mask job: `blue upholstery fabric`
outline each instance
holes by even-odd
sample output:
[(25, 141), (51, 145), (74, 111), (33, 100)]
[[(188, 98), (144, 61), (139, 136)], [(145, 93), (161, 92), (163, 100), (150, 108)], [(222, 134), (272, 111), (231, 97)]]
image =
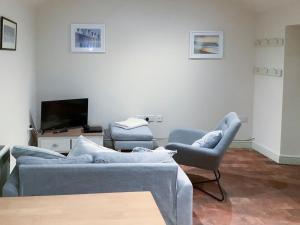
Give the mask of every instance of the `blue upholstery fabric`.
[(192, 147), (192, 143), (201, 138), (205, 135), (205, 132), (196, 130), (184, 129), (175, 130), (171, 133), (169, 138), (169, 142), (166, 148), (172, 150), (177, 150), (178, 153), (174, 156), (175, 161), (180, 164), (196, 167), (209, 170), (217, 170), (226, 151), (233, 140), (239, 129), (241, 125), (241, 122), (238, 117), (236, 113), (232, 112), (225, 116), (221, 121), (218, 126), (216, 130), (222, 130), (223, 134), (222, 138), (219, 142), (214, 149), (201, 148), (193, 146)]
[(151, 131), (148, 126), (143, 126), (128, 130), (117, 127), (113, 125), (110, 126), (111, 135), (112, 139), (116, 141), (152, 141), (153, 137), (153, 135)]
[(154, 142), (152, 141), (114, 141), (114, 146), (115, 150), (131, 150), (136, 147), (142, 147), (152, 149), (154, 148)]

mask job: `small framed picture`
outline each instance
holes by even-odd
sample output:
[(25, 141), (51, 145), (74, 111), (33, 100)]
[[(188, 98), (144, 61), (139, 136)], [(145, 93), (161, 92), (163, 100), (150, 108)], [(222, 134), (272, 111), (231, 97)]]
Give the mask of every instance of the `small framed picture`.
[(223, 57), (223, 46), (224, 36), (222, 31), (193, 31), (191, 32), (190, 33), (190, 58), (193, 59), (222, 59)]
[(71, 51), (76, 53), (104, 53), (105, 51), (105, 25), (101, 24), (72, 24), (71, 27)]
[(10, 50), (14, 51), (16, 50), (17, 40), (17, 23), (4, 17), (1, 17), (1, 23), (0, 42), (0, 49), (3, 50)]

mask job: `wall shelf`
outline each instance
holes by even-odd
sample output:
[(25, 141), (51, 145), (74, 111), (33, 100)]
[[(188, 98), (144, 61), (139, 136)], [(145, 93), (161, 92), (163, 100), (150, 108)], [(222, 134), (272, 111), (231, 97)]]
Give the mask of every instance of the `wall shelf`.
[(278, 77), (282, 77), (283, 75), (283, 70), (281, 69), (276, 68), (260, 67), (254, 67), (254, 74), (256, 75), (267, 76)]
[(255, 46), (258, 47), (280, 47), (284, 46), (284, 39), (282, 38), (271, 38), (269, 39), (259, 39), (255, 41)]

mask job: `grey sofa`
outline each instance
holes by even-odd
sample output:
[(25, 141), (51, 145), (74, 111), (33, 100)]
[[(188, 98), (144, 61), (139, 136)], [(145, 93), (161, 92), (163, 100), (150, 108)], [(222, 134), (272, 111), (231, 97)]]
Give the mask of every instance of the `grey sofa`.
[(3, 195), (7, 197), (12, 196), (25, 196), (48, 195), (100, 193), (150, 191), (152, 194), (165, 220), (168, 225), (192, 225), (192, 200), (193, 190), (191, 182), (185, 174), (174, 161), (173, 163), (158, 163), (144, 164), (140, 163), (132, 164), (100, 164), (92, 163), (88, 164), (36, 165), (20, 165), (14, 169), (3, 189)]
[(0, 146), (0, 197), (2, 194), (2, 189), (6, 181), (9, 176), (10, 170), (10, 154), (9, 147), (5, 146)]
[[(224, 117), (219, 123), (216, 130), (222, 130), (223, 136), (219, 143), (215, 147), (214, 149), (200, 148), (192, 146), (193, 142), (203, 137), (207, 133), (201, 130), (189, 129), (177, 129), (171, 132), (169, 138), (169, 142), (165, 148), (172, 150), (177, 150), (178, 152), (174, 157), (177, 163), (184, 165), (190, 166), (213, 171), (215, 176), (215, 180), (210, 180), (197, 183), (194, 184), (194, 187), (200, 190), (214, 198), (220, 201), (224, 200), (225, 196), (219, 181), (221, 176), (219, 169), (220, 164), (226, 151), (230, 145), (239, 130), (241, 126), (241, 122), (237, 114), (233, 112), (231, 112)], [(208, 182), (217, 182), (218, 187), (222, 197), (218, 197), (208, 192), (196, 185), (200, 183), (205, 183)]]

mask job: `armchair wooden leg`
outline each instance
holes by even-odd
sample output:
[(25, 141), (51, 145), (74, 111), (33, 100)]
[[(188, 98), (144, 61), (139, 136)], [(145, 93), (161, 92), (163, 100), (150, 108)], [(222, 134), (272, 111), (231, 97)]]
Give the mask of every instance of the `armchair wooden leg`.
[[(207, 180), (199, 182), (193, 183), (194, 188), (198, 189), (199, 190), (213, 198), (219, 201), (224, 201), (225, 197), (223, 190), (221, 186), (220, 181), (221, 175), (219, 170), (215, 171), (213, 171), (215, 176), (215, 179), (211, 180)], [(217, 182), (218, 188), (220, 192), (221, 196), (222, 197), (219, 197), (199, 187), (198, 184), (208, 183), (212, 183), (210, 182)]]

